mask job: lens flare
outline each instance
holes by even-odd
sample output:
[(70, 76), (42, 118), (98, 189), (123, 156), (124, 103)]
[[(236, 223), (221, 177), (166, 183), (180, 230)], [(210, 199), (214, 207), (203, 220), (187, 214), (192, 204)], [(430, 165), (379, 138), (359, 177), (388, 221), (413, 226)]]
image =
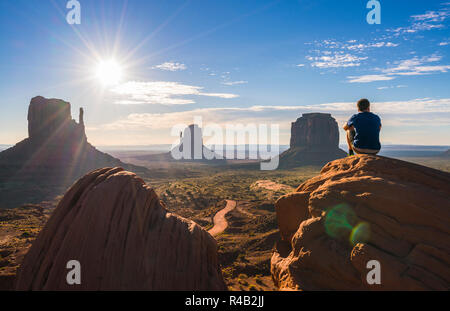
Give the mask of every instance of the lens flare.
[(353, 229), (350, 236), (350, 244), (355, 245), (359, 243), (365, 243), (369, 241), (370, 237), (370, 225), (366, 222), (362, 222), (353, 228)]
[(334, 239), (345, 240), (349, 241), (352, 245), (356, 245), (358, 243), (364, 243), (368, 241), (370, 237), (370, 225), (366, 222), (360, 222), (356, 214), (348, 204), (342, 203), (328, 210), (324, 222), (325, 230), (328, 235)]

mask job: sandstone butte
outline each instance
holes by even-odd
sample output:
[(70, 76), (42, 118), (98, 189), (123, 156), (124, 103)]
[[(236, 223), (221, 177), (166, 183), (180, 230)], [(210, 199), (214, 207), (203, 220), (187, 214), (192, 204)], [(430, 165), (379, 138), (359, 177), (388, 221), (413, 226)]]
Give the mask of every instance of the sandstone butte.
[[(227, 290), (219, 267), (216, 242), (212, 236), (192, 221), (188, 220), (166, 211), (153, 189), (146, 185), (144, 181), (135, 175), (120, 168), (102, 168), (89, 173), (80, 179), (67, 191), (49, 220), (32, 245), (19, 270), (16, 289), (21, 290)], [(67, 270), (66, 265), (69, 260), (78, 260), (81, 266), (81, 285), (68, 285), (66, 281)]]
[[(450, 174), (407, 162), (377, 156), (359, 155), (333, 161), (324, 166), (319, 175), (300, 185), (295, 191), (280, 198), (275, 204), (281, 238), (271, 259), (271, 274), (278, 288), (287, 290), (450, 290)], [(381, 265), (381, 284), (369, 285), (367, 281), (367, 262), (376, 259)]]
[(339, 134), (338, 125), (335, 119), (329, 113), (306, 113), (291, 124), (291, 129), (290, 148), (280, 155), (280, 167), (285, 168), (309, 165), (323, 165), (332, 160), (345, 157), (348, 154), (339, 148)]
[(55, 196), (61, 194), (80, 177), (93, 170), (104, 167), (118, 166), (143, 175), (148, 174), (148, 169), (125, 163), (120, 160), (98, 150), (88, 142), (85, 132), (84, 112), (81, 107), (78, 122), (72, 119), (70, 103), (59, 99), (49, 99), (39, 96), (31, 99), (28, 110), (28, 137), (18, 143), (14, 146), (0, 153), (0, 208), (14, 208), (26, 203), (37, 203), (48, 200), (52, 200)]

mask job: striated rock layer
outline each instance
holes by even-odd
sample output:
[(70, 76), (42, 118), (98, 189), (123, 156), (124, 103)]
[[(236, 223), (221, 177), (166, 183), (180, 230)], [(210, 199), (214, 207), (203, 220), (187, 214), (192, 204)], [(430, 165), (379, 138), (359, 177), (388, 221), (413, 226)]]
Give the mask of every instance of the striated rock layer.
[[(450, 174), (445, 172), (398, 160), (368, 155), (358, 155), (331, 162), (324, 166), (320, 175), (305, 182), (293, 193), (281, 197), (276, 203), (276, 209), (281, 238), (271, 260), (271, 271), (275, 284), (282, 289), (327, 290), (446, 290), (450, 289)], [(381, 266), (381, 284), (368, 284), (367, 276), (373, 267), (366, 267), (370, 260), (377, 260)]]
[(347, 156), (345, 152), (339, 148), (339, 134), (337, 122), (330, 114), (324, 113), (306, 113), (292, 123), (291, 128), (290, 148), (280, 155), (280, 167), (284, 168), (308, 165), (324, 165), (326, 162)]
[[(153, 190), (134, 174), (119, 168), (104, 168), (89, 173), (71, 187), (60, 202), (46, 225), (32, 245), (20, 268), (16, 288), (20, 290), (222, 290), (226, 289), (218, 263), (216, 242), (207, 232), (193, 222), (166, 211)], [(70, 259), (79, 261), (81, 268), (81, 285), (67, 285), (66, 276), (69, 270), (65, 266)]]

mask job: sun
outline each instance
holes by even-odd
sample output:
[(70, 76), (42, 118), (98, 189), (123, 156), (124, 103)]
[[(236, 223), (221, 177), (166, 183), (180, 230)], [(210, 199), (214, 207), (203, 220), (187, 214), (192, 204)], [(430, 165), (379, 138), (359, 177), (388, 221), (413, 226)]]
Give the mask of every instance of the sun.
[(107, 86), (112, 86), (118, 84), (122, 78), (123, 72), (122, 68), (118, 62), (113, 59), (108, 59), (110, 60), (105, 60), (101, 61), (97, 64), (96, 71), (95, 70), (96, 77), (102, 85)]

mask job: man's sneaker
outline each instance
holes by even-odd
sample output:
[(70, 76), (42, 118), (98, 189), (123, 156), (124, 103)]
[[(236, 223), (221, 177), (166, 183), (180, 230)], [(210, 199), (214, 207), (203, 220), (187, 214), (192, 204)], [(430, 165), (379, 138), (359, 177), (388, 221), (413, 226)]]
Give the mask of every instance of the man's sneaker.
[(353, 149), (349, 149), (348, 154), (348, 156), (353, 156), (354, 154), (354, 153)]

